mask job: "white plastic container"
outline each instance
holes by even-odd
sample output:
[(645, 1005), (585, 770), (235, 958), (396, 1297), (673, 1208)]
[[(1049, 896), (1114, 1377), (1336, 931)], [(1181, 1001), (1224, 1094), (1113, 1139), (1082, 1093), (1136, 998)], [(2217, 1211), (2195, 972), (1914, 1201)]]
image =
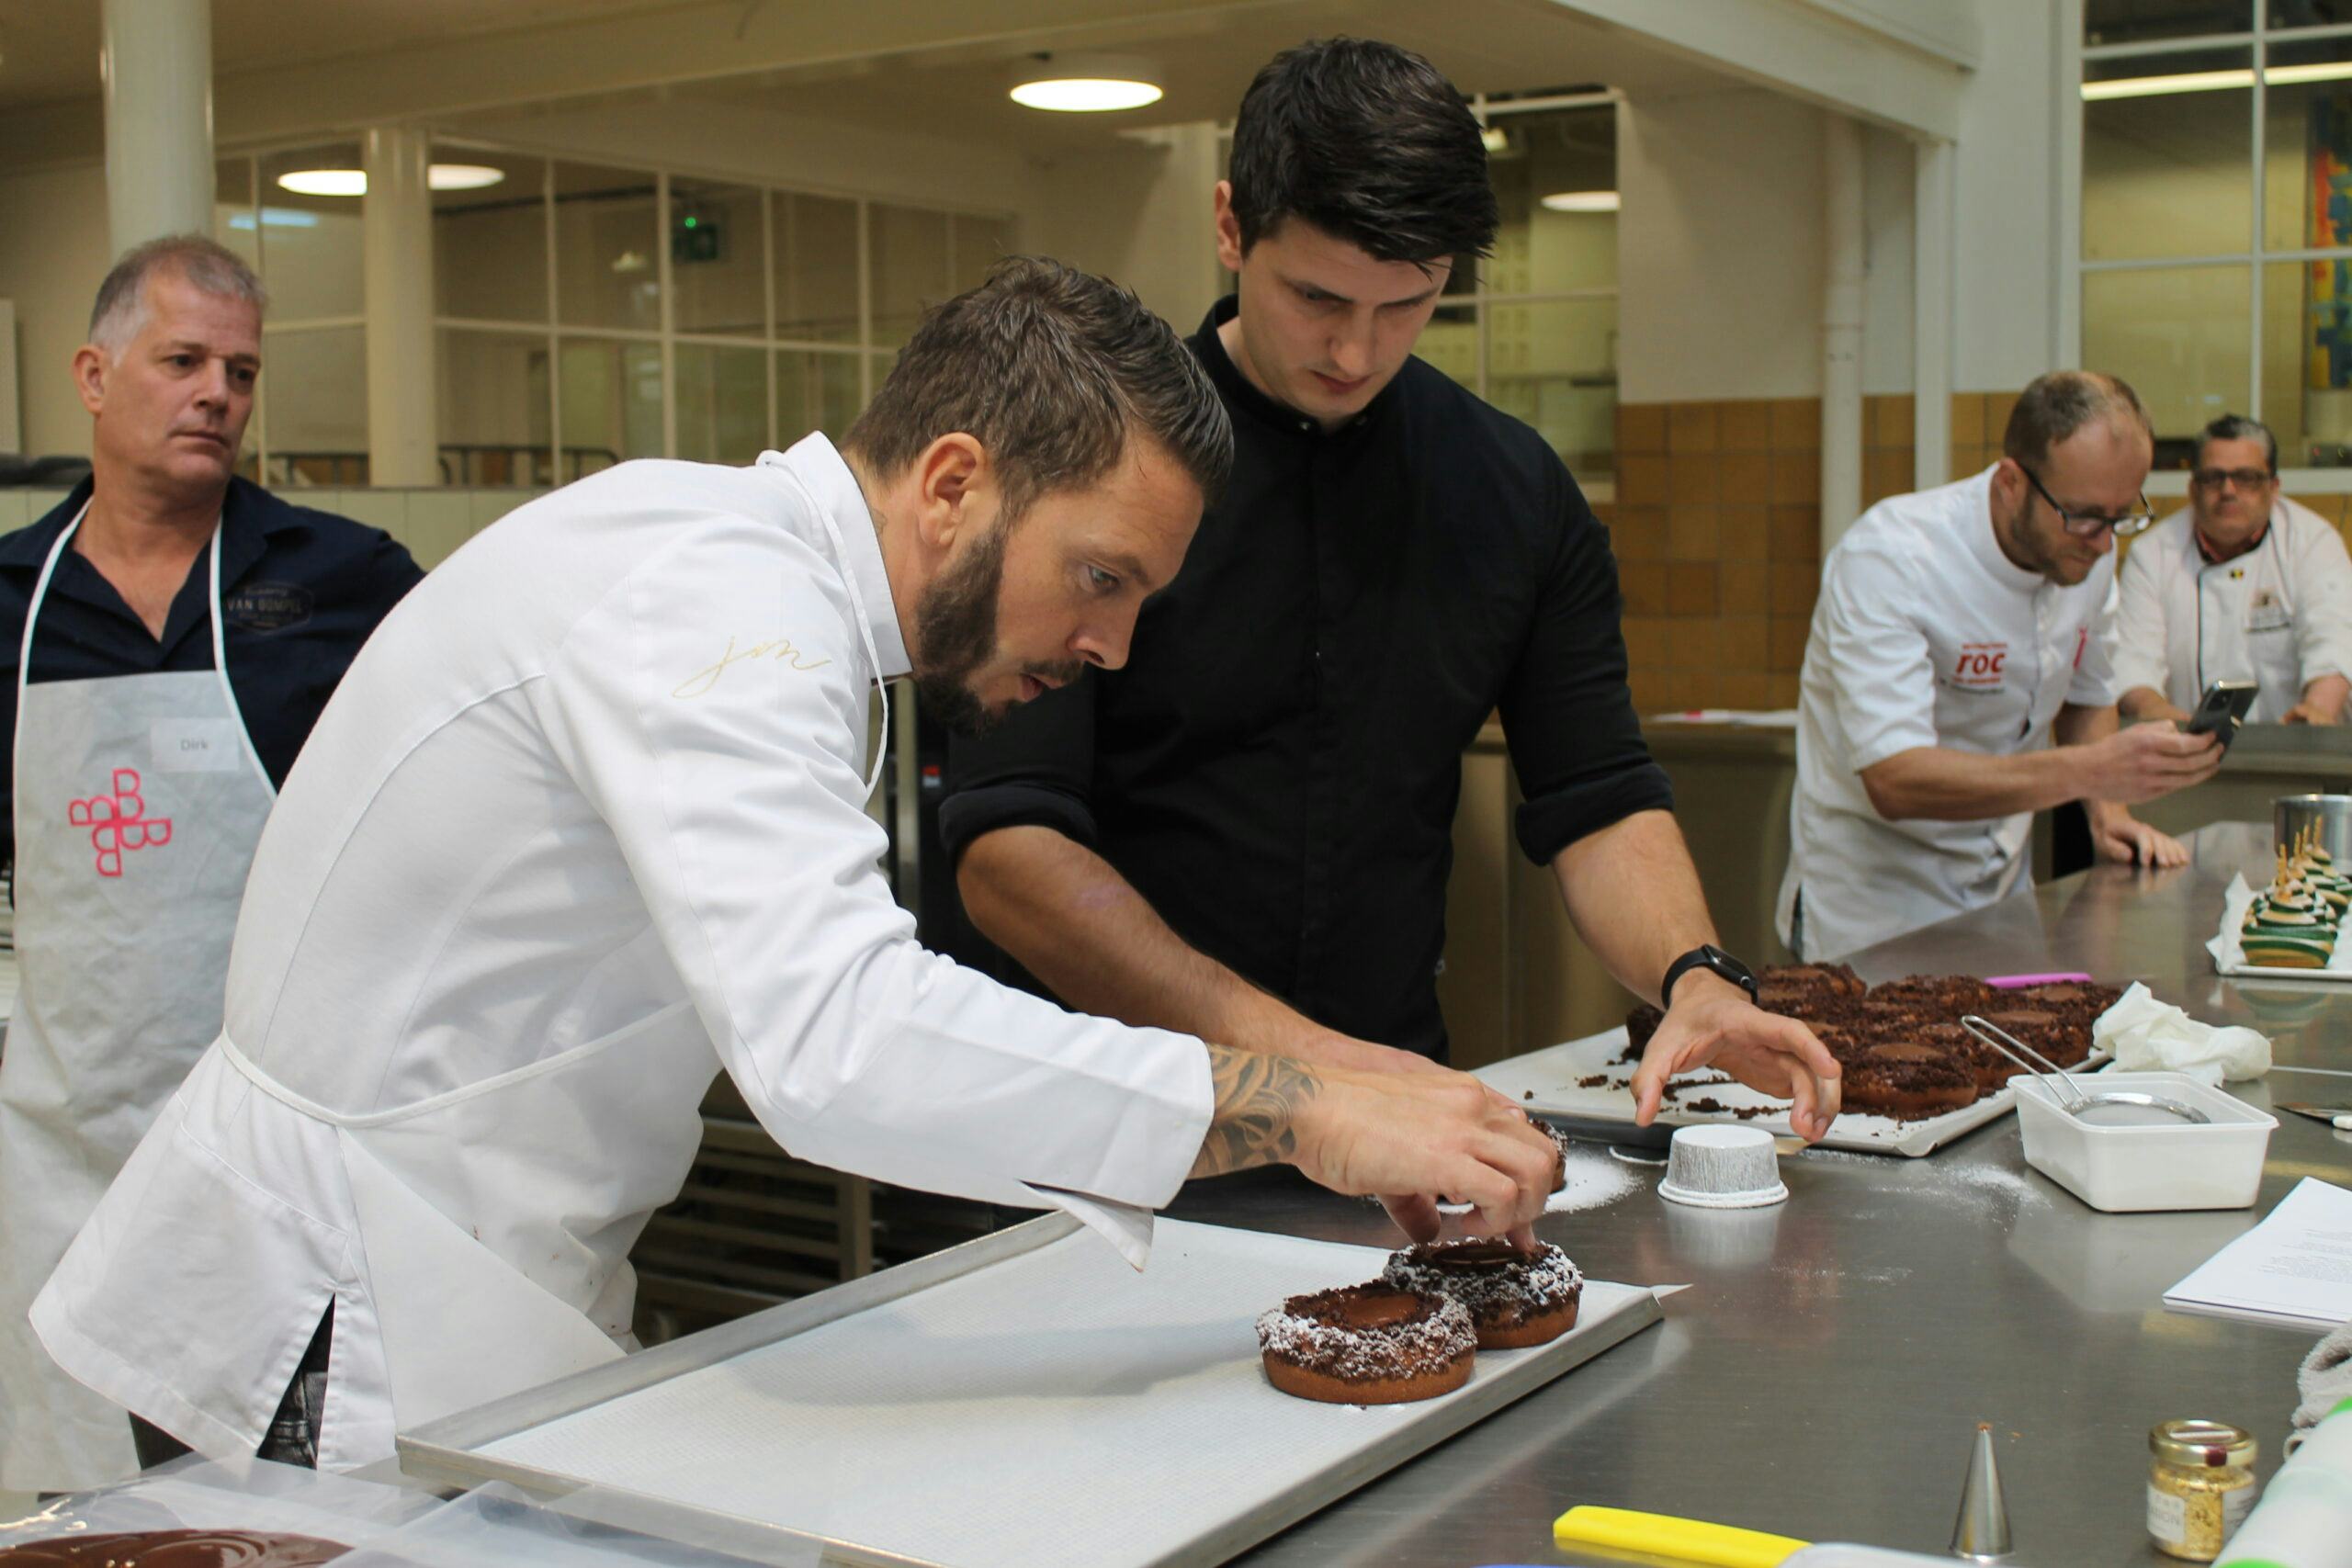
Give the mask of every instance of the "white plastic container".
[(2018, 1111), (2026, 1160), (2092, 1207), (2108, 1212), (2222, 1209), (2250, 1207), (2257, 1193), (2268, 1140), (2277, 1119), (2181, 1073), (2102, 1073), (2073, 1078), (2087, 1094), (2135, 1090), (2168, 1098), (2203, 1111), (2211, 1120), (2202, 1124), (2174, 1122), (2143, 1125), (2104, 1125), (2077, 1119), (2064, 1110), (2061, 1091), (2041, 1076), (2019, 1075), (2008, 1080), (2018, 1093)]

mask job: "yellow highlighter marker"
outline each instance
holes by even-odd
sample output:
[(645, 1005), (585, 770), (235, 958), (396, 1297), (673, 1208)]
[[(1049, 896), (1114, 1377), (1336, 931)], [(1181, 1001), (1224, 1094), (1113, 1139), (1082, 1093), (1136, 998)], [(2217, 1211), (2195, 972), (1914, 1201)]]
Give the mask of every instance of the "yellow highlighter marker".
[(1592, 1506), (1579, 1506), (1560, 1516), (1553, 1525), (1555, 1542), (1558, 1546), (1590, 1545), (1672, 1558), (1711, 1568), (1775, 1568), (1810, 1543), (1791, 1538), (1669, 1516)]

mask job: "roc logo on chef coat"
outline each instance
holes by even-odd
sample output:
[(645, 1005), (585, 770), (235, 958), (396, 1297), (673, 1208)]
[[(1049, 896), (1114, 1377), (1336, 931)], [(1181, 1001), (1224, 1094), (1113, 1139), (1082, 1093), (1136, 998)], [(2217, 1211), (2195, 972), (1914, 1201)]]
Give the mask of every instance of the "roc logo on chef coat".
[(1988, 691), (1997, 690), (2002, 686), (2008, 645), (2002, 643), (1962, 643), (1959, 650), (1951, 682), (1957, 688)]
[(75, 827), (90, 827), (97, 874), (103, 877), (121, 876), (124, 852), (169, 843), (173, 826), (171, 818), (147, 818), (140, 773), (132, 768), (118, 768), (112, 771), (111, 792), (69, 802), (69, 823)]

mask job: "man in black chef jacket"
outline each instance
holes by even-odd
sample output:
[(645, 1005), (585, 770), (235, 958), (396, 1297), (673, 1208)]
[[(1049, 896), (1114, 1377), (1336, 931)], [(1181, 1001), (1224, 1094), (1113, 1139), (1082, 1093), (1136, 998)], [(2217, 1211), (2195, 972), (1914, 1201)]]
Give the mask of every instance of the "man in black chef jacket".
[(1746, 967), (1720, 951), (1662, 771), (1647, 755), (1626, 682), (1618, 585), (1606, 532), (1545, 440), (1410, 355), (1455, 265), (1488, 252), (1498, 220), (1479, 127), (1453, 87), (1421, 57), (1379, 42), (1332, 39), (1283, 52), (1257, 74), (1238, 110), (1230, 170), (1214, 193), (1219, 258), (1239, 279), (1190, 342), (1225, 399), (1238, 438), (1234, 479), (1204, 518), (1180, 577), (1143, 608), (1129, 662), (1033, 702), (984, 739), (955, 748), (940, 825), (971, 921), (1071, 1008), (1312, 1060), (1414, 1071), (1447, 1053), (1435, 987), (1461, 753), (1498, 708), (1523, 795), (1516, 828), (1524, 852), (1553, 868), (1577, 929), (1619, 980), (1668, 1009), (1635, 1077), (1639, 1118), (1652, 1118), (1669, 1073), (1707, 1062), (1794, 1102), (1795, 1127), (1817, 1138), (1838, 1105), (1837, 1065), (1804, 1026), (1757, 1010)]

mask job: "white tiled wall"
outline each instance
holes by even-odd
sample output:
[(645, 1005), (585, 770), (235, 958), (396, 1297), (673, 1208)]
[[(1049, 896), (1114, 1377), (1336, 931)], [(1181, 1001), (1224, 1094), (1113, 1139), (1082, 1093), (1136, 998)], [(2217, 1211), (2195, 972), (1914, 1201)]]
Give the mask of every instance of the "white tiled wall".
[[(278, 492), (290, 502), (337, 513), (391, 534), (429, 570), (475, 533), (544, 491), (522, 488), (495, 489), (300, 489)], [(0, 535), (26, 527), (62, 501), (65, 491), (0, 489)]]

